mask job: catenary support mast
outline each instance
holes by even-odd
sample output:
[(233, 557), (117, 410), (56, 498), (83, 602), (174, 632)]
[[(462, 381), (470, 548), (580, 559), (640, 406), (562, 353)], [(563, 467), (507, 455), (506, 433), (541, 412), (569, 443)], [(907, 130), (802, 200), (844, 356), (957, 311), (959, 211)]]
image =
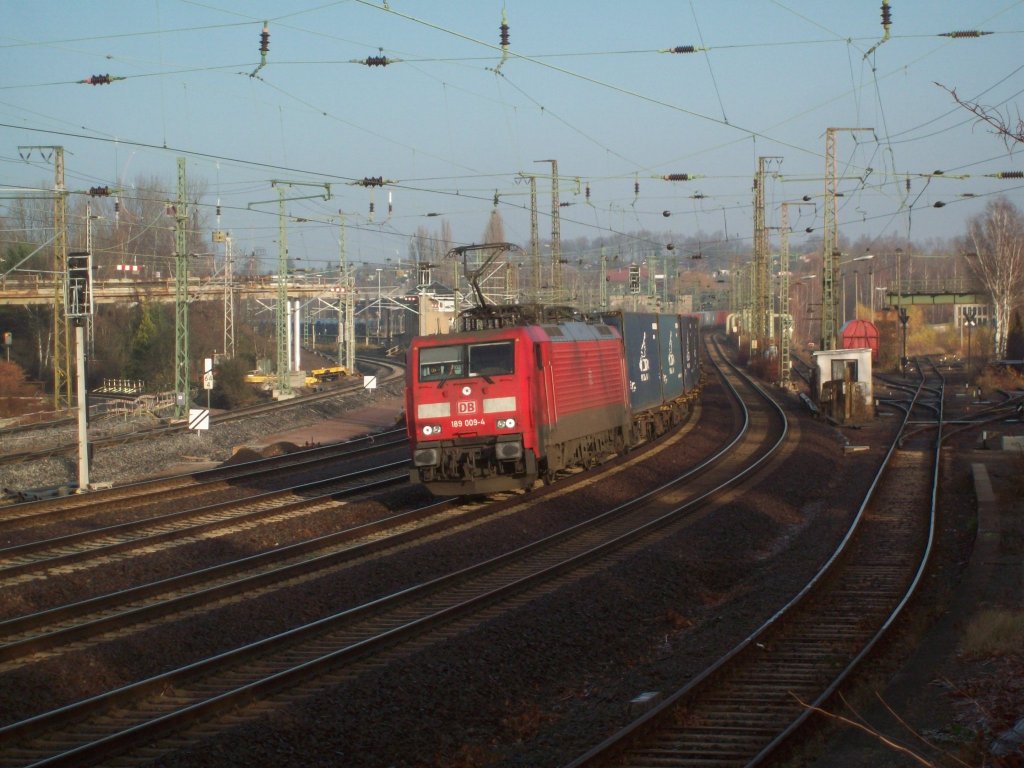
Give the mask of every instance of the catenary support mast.
[(186, 159), (182, 157), (177, 160), (177, 199), (175, 209), (175, 368), (175, 415), (179, 418), (188, 418), (190, 398), (189, 343), (188, 314), (188, 221), (186, 171)]

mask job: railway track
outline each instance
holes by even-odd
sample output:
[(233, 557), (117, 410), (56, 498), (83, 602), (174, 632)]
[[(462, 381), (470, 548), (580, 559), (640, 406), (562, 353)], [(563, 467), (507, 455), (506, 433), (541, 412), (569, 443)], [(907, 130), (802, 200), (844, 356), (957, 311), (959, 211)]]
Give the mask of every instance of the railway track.
[[(301, 476), (327, 465), (354, 460), (390, 449), (398, 450), (407, 448), (407, 440), (404, 430), (397, 429), (339, 443), (307, 449), (265, 459), (225, 466), (184, 475), (177, 475), (118, 486), (88, 493), (24, 503), (8, 506), (0, 520), (0, 536), (33, 531), (54, 523), (65, 524), (72, 520), (94, 518), (107, 512), (123, 510), (125, 501), (131, 500), (132, 518), (142, 519), (148, 509), (164, 506), (173, 501), (179, 510), (190, 498), (225, 499), (243, 497), (249, 488), (276, 484), (280, 487), (284, 485), (279, 478)], [(91, 525), (98, 528), (103, 523), (92, 520)]]
[[(361, 392), (363, 383), (352, 382), (342, 387), (278, 402), (259, 404), (213, 415), (210, 420), (213, 426), (251, 418), (283, 409), (310, 405), (321, 401), (342, 398)], [(90, 445), (95, 450), (188, 431), (188, 423), (179, 422), (164, 424), (150, 428), (124, 433), (90, 437)], [(61, 444), (37, 450), (0, 452), (0, 465), (40, 460), (78, 452), (77, 435), (72, 428), (62, 440)], [(362, 360), (363, 364), (375, 370), (382, 384), (398, 380), (404, 373), (404, 368), (400, 364), (374, 358)], [(59, 426), (65, 423), (73, 426), (74, 420), (62, 421), (0, 431), (0, 447), (4, 444), (3, 435), (30, 435), (47, 427)]]
[[(798, 730), (828, 703), (830, 697), (854, 671), (889, 630), (911, 598), (927, 567), (933, 539), (941, 441), (944, 382), (936, 369), (921, 375), (903, 424), (850, 529), (831, 558), (795, 598), (755, 632), (696, 677), (646, 713), (570, 764), (570, 768), (605, 766), (750, 766), (760, 764), (783, 747)], [(930, 433), (922, 429), (922, 420), (931, 423)]]
[[(352, 526), (341, 531), (154, 582), (60, 606), (0, 622), (0, 674), (9, 662), (23, 663), (26, 658), (44, 652), (61, 653), (101, 637), (105, 643), (118, 636), (125, 636), (166, 617), (179, 617), (187, 611), (204, 610), (241, 594), (249, 598), (312, 574), (319, 574), (423, 539), (449, 527), (454, 517), (463, 527), (494, 513), (480, 504), (460, 506), (449, 500), (436, 502), (369, 523)], [(344, 501), (332, 495), (329, 500), (313, 499), (302, 503), (344, 505)]]
[[(594, 519), (490, 560), (239, 648), (0, 729), (0, 764), (83, 765), (145, 745), (131, 754), (143, 762), (171, 747), (160, 739), (171, 732), (177, 745), (202, 721), (216, 729), (217, 717), (233, 711), (232, 722), (245, 715), (242, 708), (257, 700), (261, 710), (306, 694), (315, 687), (345, 679), (370, 665), (384, 664), (393, 656), (430, 643), (609, 564), (686, 524), (698, 509), (752, 474), (779, 450), (786, 436), (784, 416), (763, 392), (757, 392), (733, 369), (722, 374), (762, 403), (746, 420), (731, 444), (701, 466), (631, 502), (605, 512)], [(117, 764), (132, 764), (133, 758), (126, 754)]]
[(66, 573), (123, 557), (130, 551), (155, 551), (164, 547), (175, 547), (214, 533), (223, 534), (248, 528), (270, 519), (281, 520), (291, 516), (305, 516), (319, 503), (333, 503), (338, 499), (375, 488), (392, 486), (407, 481), (407, 458), (282, 490), (261, 493), (234, 500), (197, 507), (104, 527), (0, 549), (0, 589), (32, 579), (49, 578), (52, 573)]

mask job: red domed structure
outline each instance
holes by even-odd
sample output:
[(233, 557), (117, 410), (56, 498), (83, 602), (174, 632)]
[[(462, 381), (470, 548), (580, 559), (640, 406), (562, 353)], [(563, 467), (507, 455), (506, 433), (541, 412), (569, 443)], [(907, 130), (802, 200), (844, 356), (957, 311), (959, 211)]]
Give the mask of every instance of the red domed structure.
[(879, 333), (877, 327), (869, 321), (857, 319), (848, 322), (841, 328), (841, 349), (858, 349), (871, 348), (872, 362), (877, 362), (879, 347)]

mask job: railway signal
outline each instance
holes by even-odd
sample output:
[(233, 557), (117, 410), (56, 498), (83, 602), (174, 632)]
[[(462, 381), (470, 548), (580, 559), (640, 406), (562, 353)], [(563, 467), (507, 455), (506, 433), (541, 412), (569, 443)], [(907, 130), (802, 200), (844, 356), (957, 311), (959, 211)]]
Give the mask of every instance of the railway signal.
[(92, 260), (90, 251), (69, 252), (67, 259), (67, 269), (65, 303), (66, 315), (70, 318), (82, 318), (92, 314), (92, 302), (91, 279)]

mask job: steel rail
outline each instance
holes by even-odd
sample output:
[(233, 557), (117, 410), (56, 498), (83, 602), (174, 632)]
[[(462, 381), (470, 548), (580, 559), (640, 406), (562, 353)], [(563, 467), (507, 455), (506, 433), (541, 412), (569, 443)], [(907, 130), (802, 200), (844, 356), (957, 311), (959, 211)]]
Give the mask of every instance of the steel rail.
[[(741, 472), (721, 466), (721, 455), (638, 499), (547, 538), (454, 573), (288, 632), (0, 729), (2, 751), (34, 765), (80, 765), (110, 756), (135, 744), (149, 742), (168, 731), (180, 731), (197, 717), (208, 717), (299, 684), (331, 667), (354, 664), (372, 654), (383, 654), (396, 645), (508, 600), (521, 600), (525, 591), (550, 588), (556, 580), (570, 578), (596, 563), (620, 557), (627, 548), (659, 534), (717, 496), (719, 492), (745, 480), (775, 454), (786, 438), (784, 426), (775, 440), (759, 434), (760, 450), (744, 460)], [(651, 502), (667, 490), (690, 484), (695, 473), (711, 468), (718, 475), (683, 505), (651, 509)], [(33, 733), (41, 737), (35, 748), (24, 751), (13, 743), (31, 739)], [(205, 676), (225, 673), (232, 682), (216, 684)], [(66, 724), (83, 718), (89, 722), (61, 734)], [(744, 446), (740, 435), (721, 454)], [(783, 411), (768, 399), (780, 423), (785, 424)], [(301, 653), (297, 643), (312, 643)], [(193, 691), (189, 680), (200, 677)], [(35, 750), (51, 750), (47, 758)]]
[(83, 515), (91, 514), (111, 504), (131, 500), (134, 506), (148, 505), (169, 499), (205, 493), (215, 485), (253, 479), (278, 473), (283, 469), (297, 471), (320, 464), (354, 458), (408, 443), (404, 428), (375, 434), (343, 442), (303, 449), (278, 456), (225, 465), (188, 474), (145, 480), (88, 493), (6, 506), (0, 519), (0, 531), (45, 523), (50, 520), (64, 521)]
[(60, 569), (81, 561), (173, 541), (180, 538), (191, 537), (220, 528), (279, 514), (286, 508), (301, 508), (305, 502), (291, 503), (295, 494), (316, 491), (325, 494), (347, 490), (353, 481), (394, 470), (402, 470), (400, 474), (381, 477), (376, 484), (385, 486), (407, 482), (407, 460), (399, 461), (355, 471), (282, 490), (270, 491), (243, 498), (114, 525), (0, 549), (0, 584), (31, 571)]
[[(211, 424), (216, 425), (245, 419), (333, 399), (346, 399), (362, 391), (362, 385), (354, 382), (347, 386), (329, 391), (303, 395), (286, 400), (247, 406), (211, 416)], [(187, 431), (188, 423), (181, 422), (162, 425), (119, 435), (91, 438), (90, 443), (94, 449), (119, 445)], [(40, 460), (75, 452), (78, 448), (77, 439), (66, 444), (42, 450), (0, 454), (0, 465)], [(388, 371), (381, 383), (394, 382), (401, 374), (404, 366), (372, 358), (372, 363)]]
[[(567, 768), (592, 768), (605, 765), (658, 766), (754, 766), (762, 763), (795, 735), (813, 713), (818, 712), (888, 631), (911, 599), (928, 565), (933, 542), (941, 435), (941, 401), (938, 413), (938, 436), (932, 447), (930, 509), (927, 517), (924, 547), (902, 593), (892, 599), (887, 615), (862, 639), (837, 670), (821, 669), (837, 662), (832, 647), (823, 652), (822, 627), (843, 625), (840, 616), (833, 623), (812, 612), (800, 626), (793, 619), (835, 583), (866, 524), (865, 518), (907, 430), (914, 407), (922, 406), (922, 394), (928, 391), (923, 373), (901, 425), (849, 528), (831, 556), (798, 593), (751, 634), (672, 695), (570, 763)], [(790, 686), (795, 691), (812, 685), (817, 689), (805, 700), (771, 703)], [(833, 600), (821, 596), (821, 603), (831, 606), (853, 601), (852, 593)], [(759, 710), (744, 721), (737, 713), (745, 708)], [(829, 641), (839, 647), (842, 632), (852, 634), (847, 626)], [(824, 683), (819, 684), (809, 678), (824, 674)], [(727, 694), (725, 682), (735, 689)], [(771, 666), (781, 660), (782, 668)]]

